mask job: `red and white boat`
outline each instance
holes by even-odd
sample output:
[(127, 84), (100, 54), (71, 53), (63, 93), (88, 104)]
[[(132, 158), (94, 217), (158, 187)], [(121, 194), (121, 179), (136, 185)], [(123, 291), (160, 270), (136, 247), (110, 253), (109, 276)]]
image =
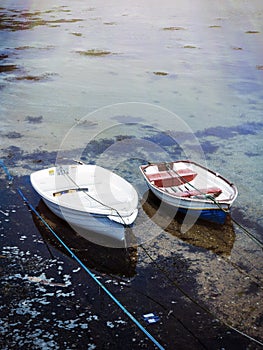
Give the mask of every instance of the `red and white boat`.
[(237, 187), (219, 174), (200, 165), (192, 161), (186, 160), (182, 160), (166, 163), (150, 163), (139, 167), (149, 188), (160, 200), (172, 206), (185, 213), (192, 213), (197, 217), (219, 223), (224, 223), (227, 215), (238, 194)]

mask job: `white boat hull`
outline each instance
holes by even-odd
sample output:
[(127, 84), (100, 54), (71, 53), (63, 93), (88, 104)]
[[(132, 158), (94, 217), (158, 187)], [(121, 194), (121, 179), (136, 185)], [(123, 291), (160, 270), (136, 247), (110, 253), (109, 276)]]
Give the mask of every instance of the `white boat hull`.
[(125, 228), (122, 224), (115, 222), (111, 220), (105, 215), (93, 214), (86, 212), (82, 212), (73, 210), (63, 207), (57, 205), (43, 198), (43, 200), (50, 210), (56, 215), (67, 222), (76, 232), (79, 229), (81, 229), (104, 235), (117, 240), (123, 241), (125, 238)]
[(132, 225), (136, 218), (138, 213), (138, 196), (136, 190), (127, 181), (110, 171), (101, 167), (94, 165), (72, 165), (61, 167), (55, 167), (38, 171), (30, 175), (31, 184), (43, 200), (48, 207), (54, 214), (68, 222), (76, 231), (79, 228), (101, 234), (120, 241), (125, 240), (125, 227)]

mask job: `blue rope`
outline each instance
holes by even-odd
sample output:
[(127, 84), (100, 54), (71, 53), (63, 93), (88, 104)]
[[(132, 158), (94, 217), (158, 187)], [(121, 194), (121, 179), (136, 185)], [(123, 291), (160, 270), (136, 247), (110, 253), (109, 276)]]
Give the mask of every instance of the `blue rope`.
[[(55, 237), (63, 246), (78, 263), (93, 279), (108, 295), (124, 312), (141, 330), (160, 350), (164, 350), (164, 347), (145, 329), (139, 322), (113, 295), (98, 279), (82, 262), (72, 251), (61, 239), (50, 226), (42, 217), (25, 196), (20, 188), (17, 188), (17, 190), (22, 199), (44, 224)], [(0, 165), (3, 169), (9, 181), (13, 181), (13, 176), (12, 176), (2, 160), (0, 158)]]
[(22, 199), (44, 224), (49, 230), (63, 246), (78, 263), (93, 279), (108, 295), (124, 312), (146, 335), (158, 348), (159, 349), (164, 350), (164, 348), (139, 322), (113, 295), (98, 279), (82, 262), (72, 251), (61, 239), (49, 225), (42, 217), (38, 212), (30, 203), (23, 193), (19, 187), (17, 190)]
[(13, 179), (13, 177), (10, 173), (8, 169), (5, 165), (3, 161), (3, 160), (0, 159), (0, 164), (4, 171), (7, 177), (8, 181), (12, 181)]

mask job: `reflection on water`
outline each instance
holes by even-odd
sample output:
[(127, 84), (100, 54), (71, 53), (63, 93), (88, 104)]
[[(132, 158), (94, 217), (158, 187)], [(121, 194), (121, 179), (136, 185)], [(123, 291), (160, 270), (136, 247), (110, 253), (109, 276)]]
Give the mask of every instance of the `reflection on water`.
[[(116, 274), (131, 277), (135, 275), (136, 271), (137, 255), (137, 251), (136, 247), (122, 248), (111, 248), (93, 243), (78, 234), (63, 220), (54, 215), (47, 207), (41, 199), (36, 209), (42, 217), (61, 239), (88, 268), (96, 269), (97, 271), (109, 274)], [(69, 255), (68, 251), (58, 241), (42, 221), (32, 212), (34, 222), (40, 233), (45, 241), (64, 253)]]
[[(199, 220), (189, 229), (183, 233), (181, 231), (181, 226), (184, 217), (183, 214), (177, 213), (175, 217), (170, 217), (169, 224), (168, 224), (167, 216), (171, 210), (168, 205), (162, 204), (160, 209), (160, 200), (150, 191), (145, 193), (143, 198), (144, 202), (142, 206), (145, 212), (153, 221), (167, 232), (192, 245), (213, 251), (214, 253), (222, 255), (230, 255), (235, 239), (235, 234), (233, 225), (230, 217), (228, 217), (226, 223), (223, 225), (207, 222)], [(171, 213), (174, 213), (173, 209)]]

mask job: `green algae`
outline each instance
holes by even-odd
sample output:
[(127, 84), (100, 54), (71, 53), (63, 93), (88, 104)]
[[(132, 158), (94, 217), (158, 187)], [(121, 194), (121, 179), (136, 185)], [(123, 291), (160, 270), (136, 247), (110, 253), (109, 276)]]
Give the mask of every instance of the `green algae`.
[(184, 45), (184, 48), (194, 49), (197, 48), (196, 46), (192, 45)]
[[(29, 30), (39, 26), (57, 26), (64, 23), (75, 23), (83, 20), (84, 19), (77, 18), (67, 19), (63, 18), (55, 19), (48, 19), (46, 20), (41, 18), (41, 14), (50, 13), (46, 11), (44, 12), (38, 11), (30, 12), (23, 10), (20, 11), (10, 10), (8, 12), (4, 12), (5, 9), (0, 9), (0, 30), (16, 31), (21, 30)], [(52, 12), (52, 10), (49, 11)], [(65, 10), (62, 11), (65, 12)]]
[(155, 72), (152, 73), (159, 76), (166, 76), (169, 74), (167, 72), (159, 71), (157, 71)]
[(104, 25), (115, 25), (118, 23), (114, 22), (104, 22)]
[(176, 26), (173, 26), (169, 27), (164, 27), (163, 30), (168, 31), (174, 31), (185, 30), (185, 28)]
[(244, 33), (248, 34), (258, 34), (261, 32), (254, 30), (249, 30)]
[(18, 69), (17, 65), (9, 64), (11, 65), (0, 65), (0, 73), (6, 73), (11, 72)]
[(82, 33), (76, 32), (72, 32), (71, 34), (75, 36), (79, 36), (78, 37), (82, 36)]
[(84, 51), (76, 51), (76, 53), (77, 53), (84, 56), (93, 56), (97, 57), (106, 56), (112, 54), (112, 52), (104, 50), (92, 49)]

